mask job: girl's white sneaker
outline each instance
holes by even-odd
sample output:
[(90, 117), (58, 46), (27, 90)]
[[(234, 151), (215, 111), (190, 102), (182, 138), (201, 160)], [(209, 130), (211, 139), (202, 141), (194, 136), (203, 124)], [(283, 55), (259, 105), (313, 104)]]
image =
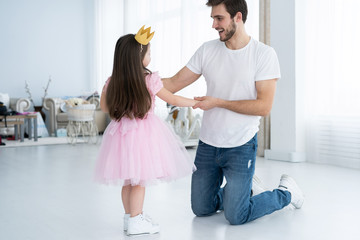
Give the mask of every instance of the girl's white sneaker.
[(123, 223), (123, 228), (125, 232), (128, 230), (128, 221), (130, 217), (130, 214), (124, 214)]
[(150, 218), (149, 220), (149, 217), (146, 217), (142, 214), (140, 214), (134, 217), (130, 217), (128, 220), (128, 224), (127, 235), (134, 235), (147, 234), (151, 234), (158, 233), (160, 230), (160, 228), (158, 224), (152, 222)]
[[(130, 216), (130, 214), (124, 214), (123, 221), (123, 228), (124, 232), (127, 232), (128, 228), (128, 223)], [(144, 217), (154, 225), (158, 225), (159, 224), (155, 222), (149, 215), (144, 212), (142, 213), (143, 217)]]

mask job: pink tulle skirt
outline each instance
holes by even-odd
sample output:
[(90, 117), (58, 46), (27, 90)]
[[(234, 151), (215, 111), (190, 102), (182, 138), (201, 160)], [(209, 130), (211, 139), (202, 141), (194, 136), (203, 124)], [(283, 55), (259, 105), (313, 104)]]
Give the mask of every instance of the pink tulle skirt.
[(145, 186), (157, 183), (160, 181), (171, 181), (188, 175), (196, 170), (193, 161), (181, 141), (169, 125), (154, 114), (149, 113), (145, 119), (135, 119), (123, 118), (120, 122), (111, 121), (104, 133), (96, 165), (95, 174), (95, 181), (105, 184), (132, 185), (140, 185)]

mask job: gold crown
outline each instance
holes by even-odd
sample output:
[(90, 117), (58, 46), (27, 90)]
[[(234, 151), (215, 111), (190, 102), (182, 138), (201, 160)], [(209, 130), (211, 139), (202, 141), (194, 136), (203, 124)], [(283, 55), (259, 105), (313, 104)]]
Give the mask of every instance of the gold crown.
[(147, 45), (153, 37), (155, 32), (150, 33), (151, 27), (144, 29), (145, 25), (138, 31), (138, 32), (135, 36), (136, 41), (143, 45)]

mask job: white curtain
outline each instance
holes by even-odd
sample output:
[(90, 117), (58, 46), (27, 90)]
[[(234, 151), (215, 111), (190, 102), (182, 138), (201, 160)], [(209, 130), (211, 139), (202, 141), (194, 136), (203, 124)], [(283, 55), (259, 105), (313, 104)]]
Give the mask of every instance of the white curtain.
[(113, 58), (115, 45), (118, 38), (123, 34), (124, 30), (124, 4), (123, 0), (94, 0), (95, 8), (95, 37), (94, 35), (95, 43), (95, 69), (96, 89), (100, 94), (102, 89), (103, 85), (107, 78), (111, 75), (112, 71)]
[(307, 151), (309, 161), (360, 168), (360, 99), (359, 95), (360, 85), (359, 69), (360, 43), (360, 15), (357, 11), (360, 7), (360, 0), (306, 0), (306, 12), (302, 13), (306, 28), (305, 45), (306, 62), (305, 67), (305, 89), (306, 113), (308, 126), (307, 141)]

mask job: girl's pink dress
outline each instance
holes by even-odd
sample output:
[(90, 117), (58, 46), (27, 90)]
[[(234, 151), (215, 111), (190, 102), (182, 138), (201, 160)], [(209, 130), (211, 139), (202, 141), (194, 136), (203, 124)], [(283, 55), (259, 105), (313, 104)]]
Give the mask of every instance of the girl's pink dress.
[(179, 138), (175, 134), (170, 126), (154, 114), (154, 109), (155, 95), (163, 86), (161, 79), (157, 73), (153, 73), (146, 76), (146, 84), (152, 99), (152, 106), (145, 119), (135, 119), (123, 118), (118, 122), (113, 120), (109, 124), (104, 133), (96, 165), (95, 174), (96, 181), (106, 184), (135, 185), (140, 185), (144, 186), (162, 181), (169, 181), (183, 177), (190, 174), (195, 170), (195, 166), (190, 156)]

